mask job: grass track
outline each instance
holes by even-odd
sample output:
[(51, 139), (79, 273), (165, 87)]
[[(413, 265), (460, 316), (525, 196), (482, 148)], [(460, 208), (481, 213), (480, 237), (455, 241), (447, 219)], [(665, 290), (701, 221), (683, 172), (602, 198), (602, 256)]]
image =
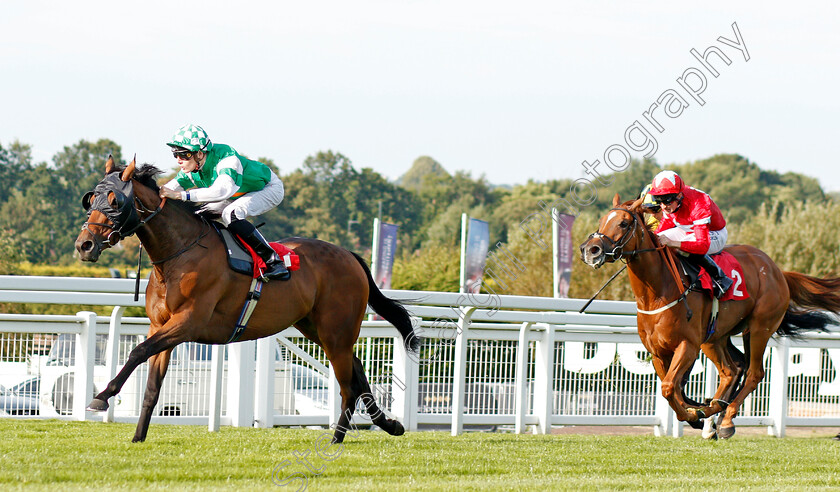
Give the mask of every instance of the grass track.
[[(522, 435), (471, 433), (454, 438), (442, 432), (418, 432), (395, 438), (382, 433), (361, 431), (358, 436), (349, 436), (333, 462), (316, 457), (316, 447), (324, 431), (276, 428), (270, 430), (222, 428), (221, 433), (208, 433), (205, 427), (152, 425), (147, 443), (131, 444), (135, 425), (74, 422), (0, 419), (0, 490), (80, 490), (297, 490), (303, 480), (293, 478), (287, 486), (279, 487), (272, 482), (272, 470), (285, 459), (291, 463), (276, 474), (277, 481), (296, 473), (308, 476), (307, 490), (557, 490), (634, 489), (657, 490), (807, 489), (840, 488), (840, 443), (824, 438), (737, 437), (726, 442), (709, 442), (693, 436), (677, 439), (646, 436)], [(322, 467), (317, 478), (296, 460), (308, 451), (311, 467)], [(338, 446), (324, 452), (338, 453)]]

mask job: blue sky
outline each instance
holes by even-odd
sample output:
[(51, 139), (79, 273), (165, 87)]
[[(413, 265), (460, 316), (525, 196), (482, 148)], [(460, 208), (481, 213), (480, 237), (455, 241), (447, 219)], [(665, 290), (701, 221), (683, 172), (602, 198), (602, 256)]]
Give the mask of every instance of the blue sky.
[[(0, 6), (0, 145), (17, 139), (34, 146), (36, 160), (48, 160), (66, 144), (107, 137), (122, 145), (123, 153), (168, 170), (175, 166), (163, 142), (184, 122), (202, 124), (213, 140), (229, 144), (251, 157), (270, 157), (287, 173), (317, 151), (330, 149), (348, 155), (357, 167), (369, 167), (395, 180), (421, 155), (430, 155), (450, 170), (464, 170), (498, 184), (584, 176), (581, 161), (600, 159), (611, 144), (624, 143), (624, 131), (668, 89), (680, 90), (677, 80), (688, 67), (701, 67), (689, 50), (718, 46), (733, 60), (729, 67), (718, 62), (719, 78), (708, 77), (703, 106), (690, 99), (679, 118), (664, 118), (655, 157), (660, 163), (685, 162), (724, 152), (740, 153), (766, 169), (800, 172), (818, 178), (826, 190), (840, 191), (840, 169), (835, 162), (840, 76), (840, 3), (706, 2), (689, 7), (670, 2), (432, 1), (359, 1), (261, 2), (244, 0), (233, 7), (231, 2), (3, 2)], [(735, 39), (732, 23), (736, 21), (751, 59), (717, 41), (719, 36)]]

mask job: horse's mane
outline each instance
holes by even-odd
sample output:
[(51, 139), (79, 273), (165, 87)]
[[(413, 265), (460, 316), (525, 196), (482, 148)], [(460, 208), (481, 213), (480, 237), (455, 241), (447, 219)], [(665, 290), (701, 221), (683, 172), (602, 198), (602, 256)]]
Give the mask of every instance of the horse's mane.
[[(152, 164), (144, 163), (135, 169), (134, 179), (140, 183), (156, 192), (159, 192), (160, 187), (157, 181), (158, 176), (164, 172)], [(200, 203), (177, 200), (172, 200), (168, 202), (184, 209), (192, 214), (204, 217), (206, 219), (211, 220), (218, 219), (221, 215), (217, 212), (204, 210)], [(112, 172), (117, 172), (122, 173), (127, 166), (117, 165)]]

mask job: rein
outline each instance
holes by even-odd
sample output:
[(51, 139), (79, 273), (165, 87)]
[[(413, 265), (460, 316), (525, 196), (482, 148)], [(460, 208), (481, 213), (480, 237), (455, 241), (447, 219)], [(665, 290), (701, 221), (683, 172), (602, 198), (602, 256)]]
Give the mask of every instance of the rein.
[(209, 234), (210, 227), (206, 220), (201, 218), (205, 225), (205, 231), (201, 234), (192, 242), (188, 245), (177, 252), (163, 259), (150, 262), (153, 265), (157, 265), (165, 262), (175, 258), (185, 253), (197, 245), (202, 247), (206, 249), (207, 248), (198, 242)]
[[(638, 254), (649, 252), (658, 251), (680, 291), (680, 295), (677, 299), (662, 307), (652, 311), (642, 310), (637, 306), (637, 312), (650, 315), (663, 312), (675, 306), (686, 299), (694, 285), (686, 287), (683, 282), (679, 272), (674, 254), (667, 246), (659, 245), (652, 248), (639, 249), (623, 252), (623, 248), (636, 233), (640, 223), (635, 213), (628, 209), (621, 207), (615, 207), (610, 211), (624, 211), (631, 215), (633, 222), (626, 232), (618, 241), (614, 241), (609, 237), (597, 231), (589, 236), (589, 239), (597, 238), (609, 243), (613, 251), (604, 251), (605, 255), (613, 257), (613, 261), (623, 259), (629, 255), (628, 261)], [(594, 299), (623, 269), (622, 268), (598, 291), (580, 311), (581, 313)], [(644, 232), (650, 235), (655, 245), (657, 242), (650, 231), (643, 227)], [(691, 320), (692, 314), (691, 309), (687, 305), (687, 318)]]

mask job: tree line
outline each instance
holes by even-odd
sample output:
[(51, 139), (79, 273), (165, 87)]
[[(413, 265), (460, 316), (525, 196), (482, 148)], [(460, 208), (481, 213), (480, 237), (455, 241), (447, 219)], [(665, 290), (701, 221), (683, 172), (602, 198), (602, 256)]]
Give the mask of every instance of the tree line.
[[(491, 245), (502, 244), (525, 268), (498, 293), (551, 296), (551, 252), (542, 249), (518, 226), (543, 204), (566, 198), (573, 180), (530, 181), (516, 186), (495, 186), (483, 178), (459, 171), (451, 173), (429, 156), (420, 157), (398, 182), (392, 182), (370, 168), (356, 166), (349, 157), (334, 151), (323, 151), (307, 157), (298, 168), (284, 174), (270, 158), (258, 158), (275, 170), (284, 182), (287, 196), (281, 206), (255, 219), (266, 237), (276, 239), (292, 236), (318, 237), (369, 256), (374, 216), (399, 226), (399, 239), (392, 286), (398, 289), (454, 291), (458, 288), (460, 217), (463, 212), (490, 223)], [(579, 208), (572, 239), (576, 245), (597, 228), (597, 219), (610, 208), (613, 195), (617, 193), (625, 200), (637, 197), (641, 189), (664, 167), (677, 171), (690, 185), (708, 192), (715, 199), (729, 222), (730, 242), (752, 243), (768, 252), (784, 268), (820, 275), (837, 270), (839, 241), (834, 237), (840, 223), (840, 209), (833, 196), (827, 196), (816, 179), (797, 173), (782, 173), (764, 170), (741, 155), (721, 154), (697, 161), (663, 166), (652, 160), (633, 160), (626, 170), (606, 177), (609, 187), (600, 187), (593, 203)], [(112, 267), (124, 271), (136, 268), (138, 242), (135, 236), (123, 241), (121, 246), (103, 254), (98, 265), (83, 265), (76, 259), (73, 243), (85, 218), (80, 198), (102, 178), (107, 156), (125, 164), (120, 146), (110, 139), (82, 140), (57, 152), (50, 162), (33, 162), (30, 144), (11, 142), (0, 149), (0, 273), (28, 273), (36, 266), (50, 265), (76, 275), (102, 275), (102, 267)], [(610, 266), (594, 271), (577, 261), (573, 268), (571, 297), (589, 297), (614, 271)], [(602, 298), (631, 299), (628, 282), (618, 280), (602, 294)], [(171, 168), (162, 176), (161, 183), (175, 175)]]

